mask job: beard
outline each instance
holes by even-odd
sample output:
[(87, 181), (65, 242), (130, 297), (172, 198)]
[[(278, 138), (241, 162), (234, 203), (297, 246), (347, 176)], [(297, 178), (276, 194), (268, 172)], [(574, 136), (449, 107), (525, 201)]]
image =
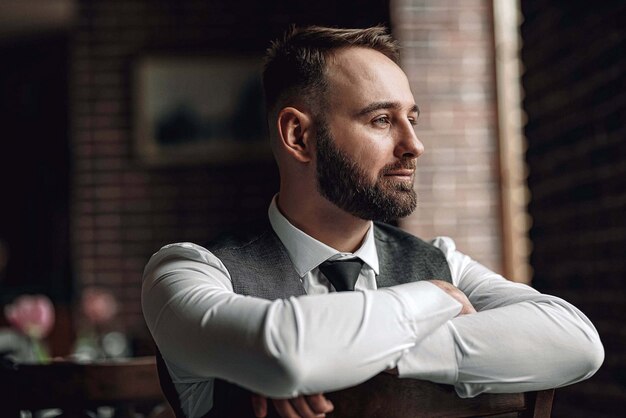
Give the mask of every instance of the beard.
[(336, 147), (334, 140), (326, 124), (322, 120), (317, 131), (317, 184), (320, 194), (334, 204), (345, 211), (361, 219), (379, 221), (388, 221), (407, 216), (414, 211), (417, 205), (417, 198), (412, 182), (394, 182), (385, 175), (390, 172), (401, 169), (415, 169), (415, 159), (406, 159), (386, 166), (380, 171), (376, 180), (372, 182), (365, 171), (358, 163)]

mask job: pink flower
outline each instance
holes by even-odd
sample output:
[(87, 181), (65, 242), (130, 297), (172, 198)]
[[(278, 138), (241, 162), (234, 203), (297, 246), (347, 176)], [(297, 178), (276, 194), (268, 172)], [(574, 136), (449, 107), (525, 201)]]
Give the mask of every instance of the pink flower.
[(5, 315), (9, 324), (21, 332), (33, 339), (38, 340), (45, 338), (53, 328), (55, 320), (55, 312), (54, 307), (49, 298), (43, 295), (24, 295), (17, 298), (12, 304), (5, 306)]
[(103, 289), (95, 287), (89, 287), (83, 291), (81, 302), (83, 312), (89, 321), (95, 325), (104, 324), (111, 320), (117, 314), (117, 303), (113, 295), (109, 292)]

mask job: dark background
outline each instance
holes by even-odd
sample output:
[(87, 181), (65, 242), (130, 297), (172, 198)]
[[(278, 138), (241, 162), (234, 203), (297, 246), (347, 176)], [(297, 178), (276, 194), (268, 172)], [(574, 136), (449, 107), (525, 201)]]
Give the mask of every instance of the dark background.
[[(0, 33), (0, 197), (0, 237), (10, 249), (7, 267), (0, 273), (0, 305), (22, 292), (42, 292), (51, 296), (59, 308), (58, 326), (52, 337), (53, 349), (66, 354), (76, 318), (71, 312), (75, 295), (85, 286), (96, 285), (112, 289), (120, 303), (119, 326), (139, 340), (149, 341), (138, 304), (141, 272), (149, 256), (162, 245), (174, 241), (204, 242), (228, 227), (264, 219), (268, 203), (279, 182), (273, 161), (163, 167), (146, 166), (137, 155), (133, 143), (133, 63), (144, 54), (262, 53), (270, 39), (280, 34), (290, 22), (360, 27), (389, 22), (401, 2), (373, 1), (173, 1), (94, 1), (78, 0), (74, 17), (60, 28), (17, 34)], [(556, 2), (525, 0), (521, 2), (524, 21), (521, 27), (524, 100), (530, 192), (533, 286), (565, 298), (585, 312), (597, 326), (606, 348), (606, 363), (593, 379), (557, 391), (554, 417), (618, 417), (626, 406), (626, 300), (623, 282), (626, 275), (626, 85), (626, 8), (622, 1), (582, 2)], [(451, 0), (441, 2), (409, 1), (422, 14), (458, 13), (467, 3)], [(488, 1), (478, 1), (482, 7), (473, 13), (492, 13)], [(137, 354), (150, 350), (149, 343), (138, 344)]]
[(0, 206), (0, 237), (10, 251), (6, 268), (0, 272), (1, 303), (24, 291), (46, 293), (58, 300), (68, 302), (71, 288), (69, 229), (69, 187), (71, 166), (70, 160), (68, 120), (68, 81), (69, 35), (56, 33), (43, 39), (36, 37), (0, 42), (0, 126), (2, 130), (2, 150), (0, 154), (0, 187), (2, 199)]
[(524, 106), (528, 119), (525, 132), (528, 140), (527, 162), (529, 166), (528, 186), (533, 194), (528, 209), (534, 221), (530, 232), (533, 248), (531, 263), (535, 273), (532, 284), (542, 291), (562, 296), (586, 313), (599, 331), (606, 350), (605, 363), (596, 376), (586, 382), (558, 390), (555, 416), (570, 417), (622, 416), (626, 403), (626, 293), (624, 285), (626, 272), (626, 4), (620, 1), (584, 2), (552, 2), (532, 0), (521, 2), (525, 20), (522, 26), (525, 101)]

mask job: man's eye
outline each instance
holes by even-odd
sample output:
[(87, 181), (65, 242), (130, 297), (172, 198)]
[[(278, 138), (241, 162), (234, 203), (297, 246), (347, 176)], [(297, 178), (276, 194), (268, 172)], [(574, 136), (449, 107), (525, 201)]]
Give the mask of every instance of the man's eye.
[(390, 123), (390, 121), (388, 117), (386, 116), (382, 116), (373, 120), (373, 122), (375, 125), (384, 126), (388, 126)]

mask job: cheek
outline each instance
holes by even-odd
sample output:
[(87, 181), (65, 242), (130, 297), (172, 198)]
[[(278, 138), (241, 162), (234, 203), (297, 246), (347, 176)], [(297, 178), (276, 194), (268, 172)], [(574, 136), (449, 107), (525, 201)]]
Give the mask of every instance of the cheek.
[(383, 133), (374, 132), (370, 129), (366, 129), (362, 127), (355, 127), (353, 129), (345, 128), (334, 130), (333, 134), (336, 146), (358, 164), (361, 169), (370, 174), (372, 178), (377, 178), (380, 169), (391, 162), (393, 158), (393, 141)]
[(381, 177), (381, 171), (386, 165), (390, 163), (387, 157), (387, 151), (382, 147), (378, 147), (371, 145), (367, 145), (362, 151), (357, 161), (358, 161), (359, 166), (372, 182), (378, 181)]
[(363, 146), (361, 159), (363, 160), (367, 168), (378, 171), (384, 166), (390, 163), (393, 158), (393, 145), (392, 141), (386, 138), (370, 138)]

